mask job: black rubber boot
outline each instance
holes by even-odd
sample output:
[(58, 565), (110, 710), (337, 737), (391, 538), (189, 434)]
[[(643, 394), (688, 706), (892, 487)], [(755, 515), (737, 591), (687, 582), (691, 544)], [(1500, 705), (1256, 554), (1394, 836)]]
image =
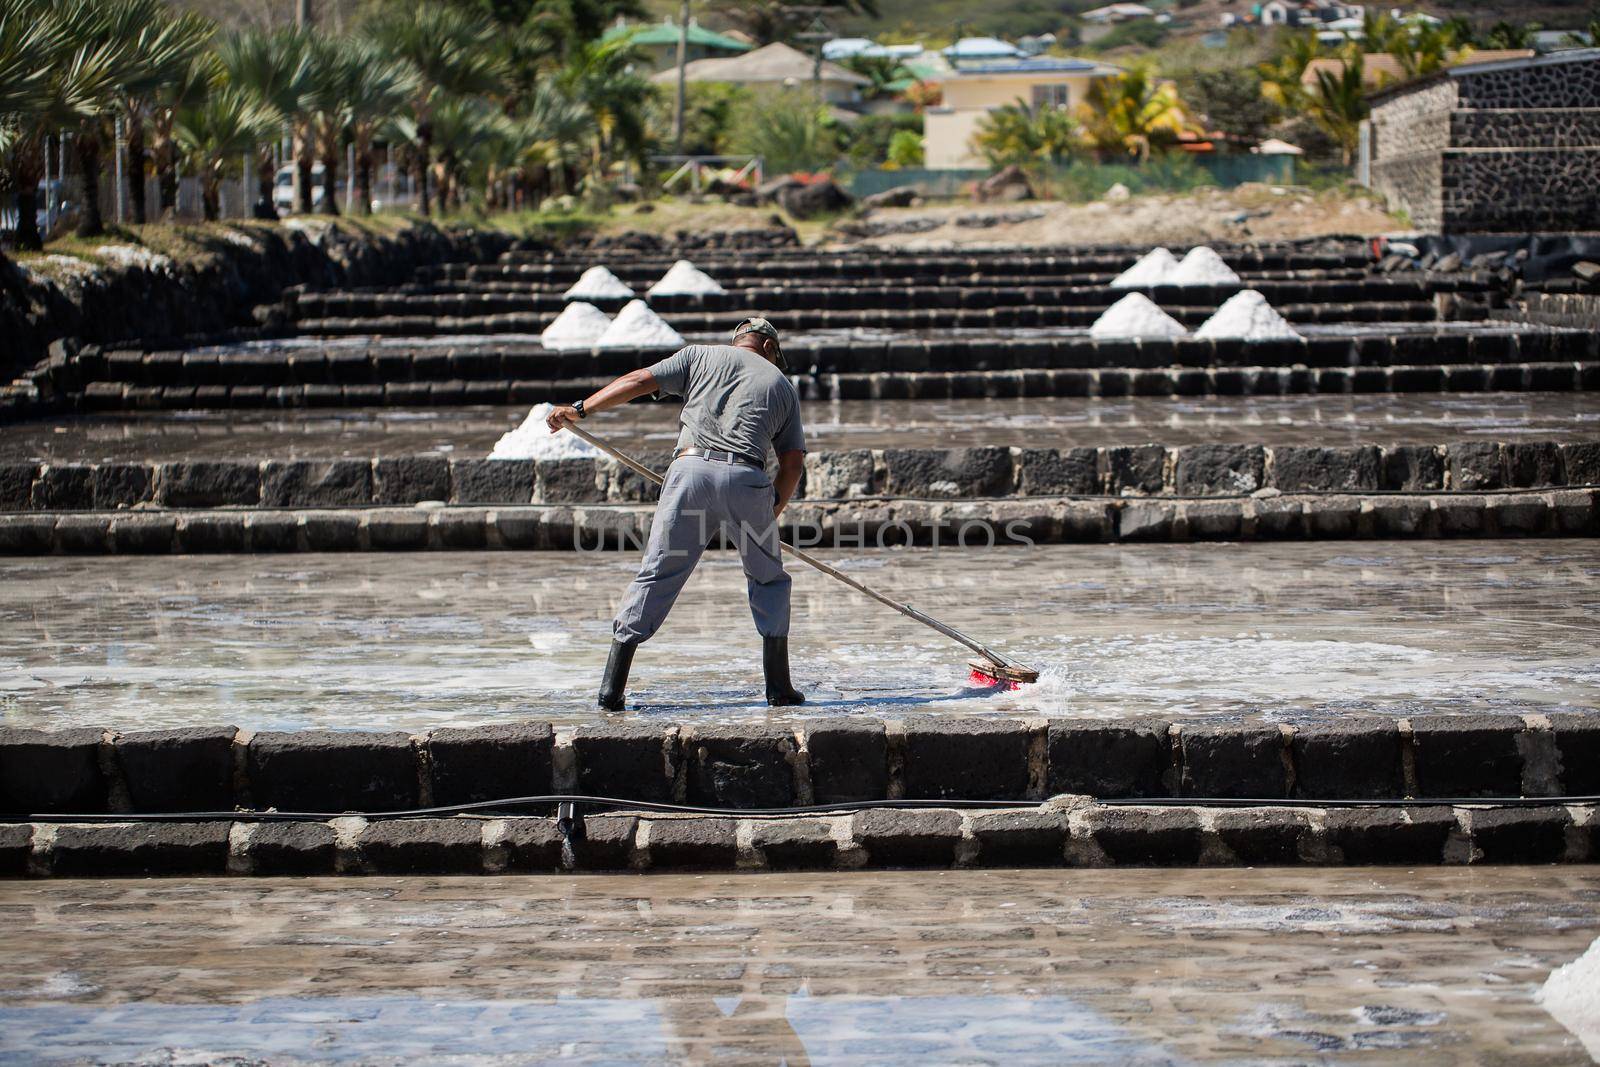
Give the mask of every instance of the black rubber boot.
[(624, 707), (624, 695), (636, 645), (619, 641), (613, 641), (599, 692), (597, 704), (600, 708), (611, 711), (622, 711)]
[(763, 661), (767, 701), (770, 706), (790, 706), (803, 704), (806, 698), (792, 687), (790, 676), (787, 637), (763, 637)]

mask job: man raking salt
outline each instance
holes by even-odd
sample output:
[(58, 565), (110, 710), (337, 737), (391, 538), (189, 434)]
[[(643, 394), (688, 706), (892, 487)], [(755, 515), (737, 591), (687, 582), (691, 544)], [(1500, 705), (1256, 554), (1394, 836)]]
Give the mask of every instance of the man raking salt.
[[(621, 711), (634, 651), (659, 629), (710, 540), (720, 532), (740, 551), (755, 625), (762, 638), (767, 702), (775, 706), (799, 705), (805, 699), (791, 685), (787, 645), (790, 617), (790, 580), (782, 565), (777, 521), (799, 484), (805, 451), (798, 394), (784, 372), (777, 330), (764, 318), (741, 321), (727, 345), (690, 345), (649, 367), (624, 374), (579, 403), (554, 408), (546, 420), (551, 432), (647, 394), (683, 397), (681, 430), (672, 465), (668, 468), (640, 571), (629, 587), (613, 625), (613, 642), (597, 700), (600, 708)], [(777, 454), (778, 470), (775, 480), (766, 474), (765, 459), (769, 446)]]

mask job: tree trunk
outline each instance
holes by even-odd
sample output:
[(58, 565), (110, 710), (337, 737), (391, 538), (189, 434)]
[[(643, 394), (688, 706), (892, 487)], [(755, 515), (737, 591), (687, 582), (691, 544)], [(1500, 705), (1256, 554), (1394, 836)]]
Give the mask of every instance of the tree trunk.
[(425, 217), (431, 215), (428, 182), (428, 172), (431, 165), (431, 129), (424, 123), (418, 130), (418, 142), (414, 155), (415, 178), (417, 189), (419, 213)]
[(205, 221), (216, 221), (219, 215), (219, 183), (216, 178), (209, 176), (202, 182), (202, 201), (203, 217)]
[(76, 151), (82, 174), (82, 200), (79, 223), (75, 233), (81, 237), (100, 236), (105, 232), (99, 199), (100, 189), (100, 137), (94, 123), (86, 123), (80, 127), (75, 141)]
[(309, 138), (303, 129), (295, 131), (294, 140), (294, 151), (297, 180), (295, 211), (299, 214), (310, 214), (313, 209), (313, 197), (312, 176), (314, 164)]
[(158, 181), (159, 210), (161, 218), (170, 218), (176, 210), (178, 184), (177, 169), (177, 147), (175, 142), (168, 142), (158, 154), (156, 166)]
[(129, 198), (132, 222), (138, 226), (146, 223), (145, 175), (148, 161), (143, 121), (137, 114), (127, 120), (127, 137)]
[(17, 214), (17, 224), (15, 238), (16, 246), (19, 250), (30, 251), (42, 251), (43, 243), (37, 224), (36, 182), (28, 181), (18, 189), (16, 198)]
[(371, 214), (371, 166), (370, 149), (357, 152), (355, 180), (356, 194), (354, 206), (355, 214), (365, 216)]
[(324, 171), (322, 184), (323, 190), (323, 202), (320, 210), (325, 214), (332, 215), (340, 215), (337, 192), (338, 165), (337, 150), (325, 154), (323, 159)]
[(275, 172), (272, 155), (272, 148), (270, 144), (257, 147), (257, 200), (252, 209), (253, 218), (275, 222), (279, 217), (273, 197), (274, 191)]

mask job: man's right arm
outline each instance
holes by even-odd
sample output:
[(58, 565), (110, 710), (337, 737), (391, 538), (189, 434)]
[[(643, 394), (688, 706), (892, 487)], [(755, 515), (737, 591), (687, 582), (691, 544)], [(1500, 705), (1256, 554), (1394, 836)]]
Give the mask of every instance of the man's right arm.
[[(656, 392), (659, 388), (656, 379), (649, 368), (640, 368), (622, 375), (595, 392), (583, 401), (586, 415), (626, 404), (636, 398)], [(580, 418), (574, 405), (561, 405), (554, 408), (547, 418), (547, 424), (553, 434), (569, 423), (576, 423)]]

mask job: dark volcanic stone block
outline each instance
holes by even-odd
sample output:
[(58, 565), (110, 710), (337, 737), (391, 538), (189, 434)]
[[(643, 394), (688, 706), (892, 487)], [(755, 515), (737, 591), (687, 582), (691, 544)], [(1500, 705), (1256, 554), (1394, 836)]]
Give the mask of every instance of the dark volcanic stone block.
[(264, 876), (306, 876), (332, 874), (335, 869), (337, 850), (335, 831), (326, 824), (319, 822), (265, 822), (254, 826), (249, 840), (248, 853), (253, 874)]
[(1371, 502), (1373, 531), (1378, 537), (1410, 537), (1425, 534), (1430, 520), (1431, 510), (1425, 498), (1380, 498)]
[(1560, 780), (1564, 795), (1600, 795), (1600, 717), (1583, 713), (1557, 713), (1549, 716), (1560, 761)]
[(154, 468), (142, 463), (109, 463), (96, 465), (93, 476), (93, 506), (98, 509), (113, 509), (130, 507), (152, 500)]
[(364, 865), (376, 874), (464, 874), (479, 873), (483, 870), (482, 820), (462, 818), (425, 818), (393, 820), (371, 823), (362, 832), (358, 845)]
[(477, 511), (453, 512), (441, 511), (433, 514), (430, 521), (433, 537), (441, 547), (452, 549), (481, 549), (487, 544), (488, 531), (485, 512)]
[(261, 504), (267, 507), (319, 507), (369, 504), (372, 496), (371, 467), (367, 460), (336, 459), (332, 460), (309, 460), (267, 461), (262, 472)]
[(450, 462), (453, 487), (453, 500), (458, 503), (503, 503), (526, 504), (532, 502), (537, 465), (531, 460), (474, 458), (476, 459), (455, 459)]
[(1483, 855), (1474, 857), (1474, 862), (1527, 864), (1560, 862), (1564, 857), (1566, 849), (1566, 829), (1572, 820), (1564, 807), (1551, 806), (1524, 808), (1472, 809), (1468, 817), (1472, 844)]
[(368, 516), (366, 523), (369, 544), (373, 550), (410, 550), (426, 548), (429, 540), (429, 515), (419, 511), (399, 513), (378, 513)]
[(1048, 791), (1052, 794), (1071, 793), (1103, 798), (1138, 797), (1166, 795), (1161, 779), (1170, 761), (1169, 723), (1163, 720), (1141, 719), (1113, 721), (1088, 719), (1068, 720), (1050, 720), (1048, 727)]
[(1152, 494), (1161, 492), (1165, 485), (1166, 449), (1160, 445), (1120, 446), (1103, 449), (1101, 455), (1107, 491), (1114, 495), (1126, 493)]
[(1576, 485), (1591, 485), (1600, 484), (1600, 442), (1573, 442), (1560, 445), (1567, 484)]
[(1384, 450), (1381, 488), (1395, 490), (1435, 490), (1444, 487), (1445, 459), (1438, 449), (1430, 446), (1394, 446)]
[(261, 477), (257, 463), (221, 461), (165, 462), (158, 467), (156, 482), (156, 500), (166, 507), (199, 508), (226, 506), (250, 506), (259, 503)]
[(503, 834), (498, 843), (503, 852), (505, 870), (516, 873), (557, 870), (562, 864), (562, 837), (551, 819), (520, 818), (507, 821)]
[(428, 743), (432, 773), (434, 804), (449, 805), (551, 793), (554, 734), (551, 724), (529, 722), (466, 728), (439, 728), (431, 732)]
[(1446, 839), (1457, 824), (1454, 815), (1448, 808), (1335, 808), (1325, 812), (1326, 842), (1340, 850), (1344, 863), (1350, 865), (1386, 864), (1436, 864), (1441, 862)]
[(888, 785), (887, 746), (884, 724), (877, 720), (814, 721), (807, 728), (807, 744), (812, 792), (816, 803), (827, 804), (886, 798)]
[(1062, 865), (1064, 846), (1068, 834), (1067, 817), (1064, 812), (1044, 810), (1017, 810), (975, 813), (972, 817), (971, 827), (979, 847), (977, 862), (982, 866), (1005, 867), (1056, 866)]
[(58, 826), (51, 852), (51, 872), (59, 877), (158, 876), (167, 875), (220, 875), (226, 872), (230, 823), (221, 821), (201, 823), (150, 823)]
[(583, 822), (583, 836), (572, 843), (575, 867), (585, 870), (621, 870), (630, 867), (637, 820), (634, 816), (606, 815), (586, 817)]
[(38, 471), (38, 465), (34, 463), (12, 463), (0, 463), (0, 511), (14, 511), (28, 508), (31, 502), (32, 486)]
[(100, 730), (82, 728), (54, 731), (0, 727), (0, 810), (13, 814), (42, 813), (97, 813), (106, 810), (106, 787), (99, 765)]
[(874, 459), (871, 450), (857, 449), (814, 453), (806, 455), (804, 496), (808, 499), (841, 499), (849, 497), (871, 495), (877, 491)]
[(86, 509), (93, 506), (93, 468), (86, 464), (52, 464), (42, 466), (32, 488), (32, 507), (37, 510)]
[(1400, 734), (1397, 723), (1389, 720), (1374, 719), (1337, 722), (1298, 727), (1291, 743), (1295, 769), (1295, 796), (1313, 799), (1374, 799), (1397, 798), (1404, 795)]
[(377, 458), (373, 464), (373, 502), (380, 504), (412, 504), (426, 500), (449, 501), (451, 493), (451, 470), (449, 461), (445, 456), (429, 455), (411, 455), (391, 458)]
[(800, 820), (783, 819), (774, 821), (761, 820), (754, 823), (751, 835), (751, 844), (765, 855), (768, 866), (775, 870), (812, 870), (833, 868), (837, 859), (837, 844), (830, 825), (819, 820), (806, 819)]
[(235, 802), (233, 784), (235, 727), (201, 727), (134, 732), (118, 736), (115, 748), (133, 810), (143, 812), (223, 811), (232, 809)]
[(48, 554), (53, 551), (56, 516), (15, 513), (0, 516), (0, 555), (31, 555)]
[(1214, 829), (1222, 843), (1236, 855), (1241, 863), (1249, 865), (1285, 865), (1298, 863), (1300, 839), (1308, 833), (1309, 823), (1304, 812), (1286, 808), (1257, 808), (1218, 811), (1214, 816)]
[(1027, 793), (1029, 729), (1021, 722), (975, 718), (921, 718), (906, 721), (904, 741), (904, 796), (914, 799), (1020, 799)]
[(1380, 452), (1376, 446), (1363, 446), (1331, 448), (1308, 446), (1280, 446), (1273, 449), (1273, 469), (1271, 485), (1286, 492), (1335, 490), (1354, 491), (1375, 489), (1379, 487)]
[(1120, 865), (1164, 866), (1193, 864), (1198, 860), (1201, 848), (1202, 834), (1197, 815), (1192, 810), (1172, 808), (1105, 807), (1090, 809), (1084, 816), (1084, 828), (1112, 861)]
[(676, 736), (659, 727), (644, 725), (605, 725), (578, 728), (572, 742), (577, 764), (579, 792), (587, 795), (606, 796), (658, 802), (672, 800), (672, 767), (677, 765), (678, 742)]
[(1412, 720), (1413, 747), (1416, 770), (1418, 796), (1435, 797), (1494, 796), (1514, 797), (1521, 795), (1522, 760), (1516, 740), (1526, 727), (1518, 717), (1507, 715), (1422, 716)]
[(581, 503), (596, 502), (604, 498), (596, 460), (588, 458), (537, 460), (536, 501), (544, 503)]
[(853, 817), (852, 832), (855, 840), (867, 849), (874, 867), (948, 866), (953, 864), (955, 848), (961, 836), (961, 819), (955, 811), (936, 809), (896, 809), (880, 808), (860, 811)]
[(648, 847), (651, 867), (664, 868), (732, 869), (737, 861), (736, 825), (733, 819), (709, 818), (659, 819), (651, 821)]
[(84, 514), (64, 514), (58, 516), (54, 530), (56, 546), (62, 553), (74, 553), (103, 554), (108, 550), (110, 518), (104, 515)]
[(1184, 495), (1249, 494), (1263, 486), (1265, 450), (1257, 445), (1184, 445), (1177, 450), (1175, 485), (1177, 492)]
[(1515, 487), (1543, 487), (1564, 484), (1560, 450), (1556, 442), (1516, 442), (1503, 445), (1509, 484)]
[(1009, 448), (977, 447), (957, 449), (885, 449), (884, 456), (887, 471), (885, 490), (889, 495), (917, 497), (989, 497), (1010, 495), (1012, 488), (1012, 466)]
[(784, 807), (794, 803), (793, 762), (796, 747), (793, 735), (777, 727), (741, 726), (700, 728), (682, 742), (688, 766), (687, 799), (690, 804), (738, 809)]
[(353, 513), (311, 513), (300, 516), (298, 525), (308, 551), (318, 552), (355, 551), (360, 548), (361, 516)]
[(1467, 491), (1502, 488), (1505, 484), (1502, 463), (1501, 445), (1495, 442), (1456, 442), (1447, 446), (1447, 461), (1451, 488), (1460, 491)]
[(33, 826), (23, 823), (0, 824), (0, 877), (9, 878), (20, 877), (26, 874), (32, 849)]
[(248, 771), (252, 800), (257, 807), (274, 807), (286, 811), (334, 812), (369, 812), (414, 808), (418, 801), (418, 784), (416, 761), (409, 736), (402, 732), (372, 733), (311, 730), (291, 732), (264, 732), (254, 735), (248, 749)]
[(249, 540), (250, 551), (257, 553), (294, 551), (298, 546), (300, 523), (294, 514), (253, 513), (245, 518), (244, 527)]
[(1080, 447), (1067, 449), (1023, 449), (1019, 458), (1021, 477), (1020, 488), (1022, 495), (1035, 496), (1090, 495), (1100, 492), (1099, 452), (1095, 448)]
[(1283, 738), (1277, 727), (1190, 725), (1181, 726), (1178, 740), (1181, 758), (1181, 792), (1183, 796), (1240, 798), (1255, 797), (1275, 798), (1287, 795), (1286, 769), (1283, 760)]

